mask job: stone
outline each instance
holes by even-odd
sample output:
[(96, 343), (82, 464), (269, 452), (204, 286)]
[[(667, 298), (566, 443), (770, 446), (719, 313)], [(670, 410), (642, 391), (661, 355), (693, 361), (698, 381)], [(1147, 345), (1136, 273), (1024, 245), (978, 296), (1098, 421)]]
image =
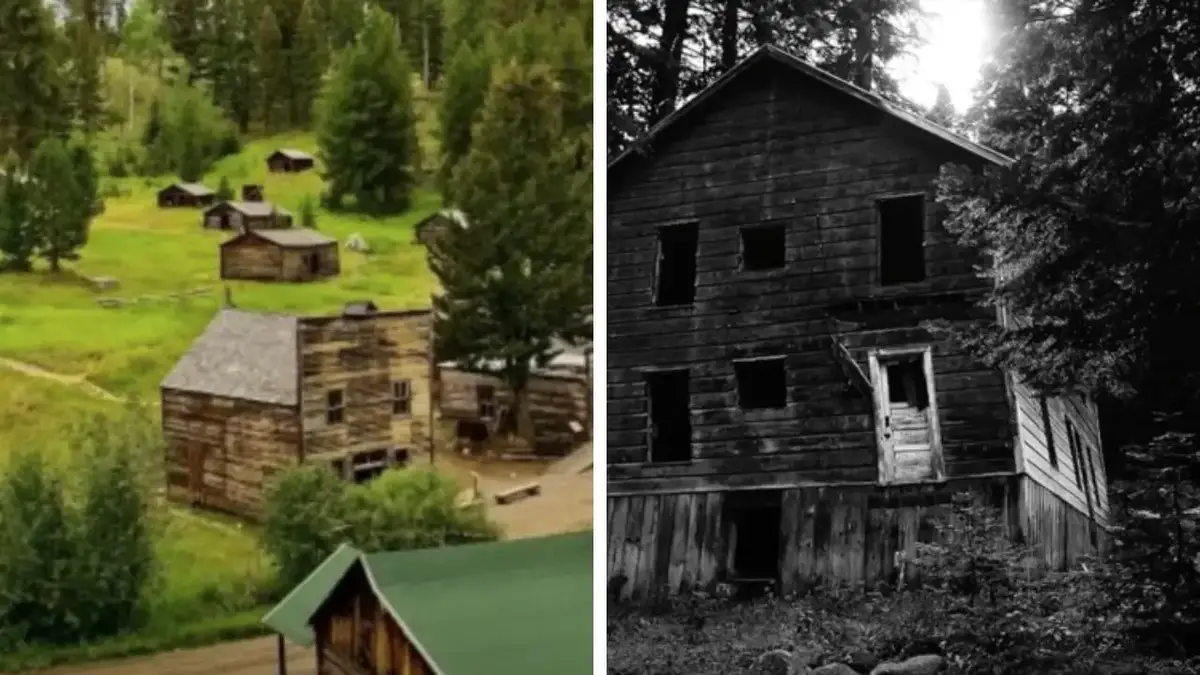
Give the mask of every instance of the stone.
[(933, 675), (941, 669), (944, 660), (941, 656), (928, 654), (915, 656), (900, 662), (885, 662), (878, 665), (872, 670), (870, 675)]
[(120, 298), (98, 298), (97, 303), (100, 307), (109, 308), (116, 308), (122, 306), (124, 303)]
[(791, 663), (792, 661), (792, 654), (785, 650), (780, 649), (776, 649), (767, 652), (761, 655), (758, 660), (760, 665), (759, 672), (763, 675), (790, 675), (792, 671)]
[(792, 663), (796, 666), (802, 668), (810, 668), (815, 666), (818, 662), (820, 658), (820, 654), (814, 651), (806, 649), (799, 649), (794, 652), (792, 659)]
[(833, 662), (822, 666), (812, 671), (812, 675), (859, 675), (858, 671), (845, 663)]
[(846, 664), (862, 675), (867, 675), (880, 662), (875, 654), (865, 649), (857, 649), (852, 651), (843, 659)]
[(369, 252), (370, 248), (365, 239), (360, 233), (352, 233), (347, 240), (346, 248), (351, 251), (363, 253)]
[(88, 278), (93, 289), (97, 291), (103, 291), (119, 288), (119, 280), (114, 277), (101, 276), (103, 277), (94, 277)]

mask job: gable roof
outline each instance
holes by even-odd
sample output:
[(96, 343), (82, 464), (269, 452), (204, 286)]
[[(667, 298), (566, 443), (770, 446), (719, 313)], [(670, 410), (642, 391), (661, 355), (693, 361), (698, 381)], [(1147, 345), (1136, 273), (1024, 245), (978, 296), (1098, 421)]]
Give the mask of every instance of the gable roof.
[(294, 643), (309, 645), (315, 640), (310, 621), (341, 580), (357, 566), (362, 568), (375, 595), (437, 675), (547, 675), (587, 671), (592, 662), (592, 531), (583, 532), (527, 539), (372, 554), (366, 554), (344, 544), (263, 618), (263, 623)]
[(855, 85), (811, 64), (795, 55), (772, 45), (766, 45), (759, 48), (729, 70), (685, 104), (663, 119), (627, 149), (610, 161), (607, 168), (610, 172), (631, 158), (640, 155), (640, 151), (666, 130), (695, 112), (747, 72), (760, 64), (769, 63), (781, 64), (797, 74), (825, 84), (845, 95), (872, 106), (890, 116), (994, 164), (1010, 165), (1013, 159), (953, 132), (923, 117), (912, 113), (876, 94)]
[(231, 201), (233, 200), (219, 203), (210, 207), (205, 212), (206, 214), (211, 211), (227, 206), (247, 216), (256, 217), (264, 217), (276, 213), (283, 215), (292, 215), (287, 210), (276, 206), (270, 202), (264, 201)]
[(297, 318), (285, 315), (249, 312), (235, 309), (221, 309), (161, 383), (161, 388), (283, 405), (294, 405), (297, 401)]
[(288, 148), (280, 148), (271, 153), (268, 158), (273, 157), (277, 155), (281, 155), (289, 159), (298, 160), (313, 160), (313, 157), (309, 154), (300, 150)]
[(290, 228), (286, 229), (251, 229), (222, 243), (221, 247), (252, 237), (264, 239), (281, 247), (288, 248), (300, 248), (312, 246), (320, 246), (335, 243), (336, 240), (324, 234), (308, 228)]
[(172, 189), (176, 189), (197, 197), (213, 195), (214, 191), (202, 184), (198, 183), (193, 183), (181, 182), (179, 183), (173, 183), (162, 188), (159, 192), (164, 192)]

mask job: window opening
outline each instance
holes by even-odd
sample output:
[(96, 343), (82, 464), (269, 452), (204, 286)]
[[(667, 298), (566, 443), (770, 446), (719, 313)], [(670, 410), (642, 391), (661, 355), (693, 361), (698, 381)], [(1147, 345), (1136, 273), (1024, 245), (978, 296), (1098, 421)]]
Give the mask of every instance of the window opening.
[(766, 226), (750, 226), (741, 228), (742, 268), (748, 271), (757, 271), (784, 268), (786, 261), (786, 229), (784, 225), (770, 225)]
[(661, 227), (658, 231), (658, 251), (655, 301), (657, 306), (688, 305), (694, 301), (696, 289), (696, 261), (698, 241), (698, 225), (693, 223)]
[(761, 409), (784, 408), (787, 404), (787, 392), (785, 358), (781, 357), (738, 361), (734, 362), (739, 407), (743, 409)]
[(881, 285), (892, 285), (919, 282), (925, 280), (924, 226), (925, 198), (923, 194), (879, 200), (878, 204), (880, 237), (879, 252), (879, 276)]
[(686, 369), (646, 373), (646, 380), (649, 414), (649, 461), (653, 463), (686, 462), (692, 460), (691, 445), (690, 392), (690, 373)]

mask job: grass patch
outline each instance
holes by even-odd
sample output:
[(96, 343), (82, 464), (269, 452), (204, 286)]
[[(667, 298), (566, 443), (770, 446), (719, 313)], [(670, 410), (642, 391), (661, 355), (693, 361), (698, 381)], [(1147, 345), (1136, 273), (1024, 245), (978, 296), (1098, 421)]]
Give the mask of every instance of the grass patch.
[[(114, 180), (123, 196), (106, 198), (106, 211), (93, 222), (91, 235), (78, 263), (57, 276), (40, 267), (29, 274), (6, 273), (0, 288), (0, 356), (26, 361), (60, 373), (81, 374), (116, 394), (154, 400), (159, 382), (206, 325), (223, 300), (222, 286), (228, 286), (239, 308), (306, 313), (332, 313), (348, 301), (369, 298), (386, 308), (426, 307), (435, 281), (426, 266), (424, 252), (413, 240), (415, 223), (441, 207), (439, 195), (419, 190), (409, 211), (393, 217), (375, 218), (318, 209), (317, 228), (343, 242), (354, 233), (362, 235), (373, 250), (367, 254), (341, 250), (342, 274), (333, 279), (299, 285), (220, 281), (218, 267), (218, 246), (229, 234), (203, 230), (198, 209), (159, 210), (154, 193), (172, 178)], [(266, 199), (297, 213), (305, 198), (318, 199), (323, 184), (317, 171), (295, 174), (269, 174), (264, 159), (276, 147), (316, 148), (311, 134), (295, 133), (261, 139), (248, 143), (240, 154), (219, 161), (204, 181), (214, 189), (224, 175), (236, 191), (244, 182), (264, 185)], [(101, 308), (85, 277), (115, 276), (121, 287), (103, 295), (138, 301), (118, 308)], [(176, 299), (166, 295), (205, 287), (203, 294)]]
[(202, 619), (182, 625), (165, 624), (137, 634), (119, 637), (92, 644), (64, 647), (32, 647), (0, 655), (0, 672), (17, 673), (58, 666), (113, 659), (127, 658), (180, 649), (203, 647), (222, 642), (263, 636), (271, 632), (260, 622), (270, 606), (260, 606), (233, 614)]

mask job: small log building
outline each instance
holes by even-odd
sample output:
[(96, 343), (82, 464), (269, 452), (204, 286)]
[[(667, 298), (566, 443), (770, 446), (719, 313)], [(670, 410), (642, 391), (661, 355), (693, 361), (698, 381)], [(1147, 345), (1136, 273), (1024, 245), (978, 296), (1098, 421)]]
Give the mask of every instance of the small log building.
[(653, 129), (650, 136), (609, 164), (607, 442), (608, 571), (625, 599), (744, 581), (774, 584), (785, 593), (825, 580), (870, 584), (912, 572), (903, 562), (955, 492), (969, 491), (1004, 512), (1010, 534), (1039, 546), (1044, 564), (1059, 567), (1103, 544), (1109, 506), (1096, 405), (1085, 396), (1038, 397), (1013, 374), (984, 366), (953, 341), (921, 328), (925, 320), (1006, 320), (1001, 312), (977, 306), (989, 283), (972, 266), (988, 263), (981, 253), (961, 248), (941, 224), (946, 212), (935, 200), (933, 182), (942, 164), (1007, 165), (1012, 160), (902, 110), (777, 48), (762, 47)]
[(592, 665), (592, 535), (590, 531), (536, 538), (405, 551), (364, 554), (344, 543), (262, 620), (278, 634), (278, 674), (285, 675), (286, 642), (315, 648), (316, 672), (322, 675), (553, 675), (588, 672)]
[(264, 494), (281, 470), (307, 461), (325, 464), (349, 480), (366, 481), (393, 464), (406, 462), (413, 452), (430, 448), (431, 396), (431, 318), (430, 311), (381, 311), (369, 303), (357, 303), (339, 315), (303, 317), (222, 309), (161, 384), (162, 423), (165, 442), (169, 498), (255, 520), (261, 516)]
[(216, 198), (215, 192), (202, 184), (194, 183), (175, 183), (162, 188), (157, 194), (157, 203), (160, 208), (185, 207), (204, 207), (212, 205)]
[(265, 201), (225, 201), (205, 209), (203, 222), (205, 229), (233, 230), (239, 232), (251, 229), (282, 229), (292, 227), (294, 219), (290, 212)]
[(285, 172), (300, 172), (314, 168), (314, 159), (310, 154), (294, 149), (278, 149), (269, 155), (266, 160), (269, 171), (274, 173)]
[(220, 245), (220, 270), (222, 279), (269, 281), (310, 281), (339, 275), (340, 267), (337, 241), (317, 231), (303, 228), (246, 230)]
[(449, 228), (467, 226), (467, 220), (464, 213), (456, 209), (446, 209), (433, 214), (416, 224), (414, 231), (416, 242), (427, 247)]
[[(536, 436), (530, 450), (537, 455), (564, 456), (587, 438), (591, 427), (590, 412), (591, 389), (590, 370), (590, 347), (564, 352), (544, 368), (534, 370), (525, 396)], [(511, 397), (507, 384), (497, 376), (481, 370), (471, 371), (452, 362), (443, 362), (438, 365), (437, 399), (438, 419), (437, 439), (453, 439), (458, 448), (467, 448), (474, 454), (482, 454), (487, 449), (501, 422), (510, 411)]]
[(263, 202), (265, 199), (263, 186), (258, 184), (246, 184), (241, 187), (241, 200), (244, 202)]

